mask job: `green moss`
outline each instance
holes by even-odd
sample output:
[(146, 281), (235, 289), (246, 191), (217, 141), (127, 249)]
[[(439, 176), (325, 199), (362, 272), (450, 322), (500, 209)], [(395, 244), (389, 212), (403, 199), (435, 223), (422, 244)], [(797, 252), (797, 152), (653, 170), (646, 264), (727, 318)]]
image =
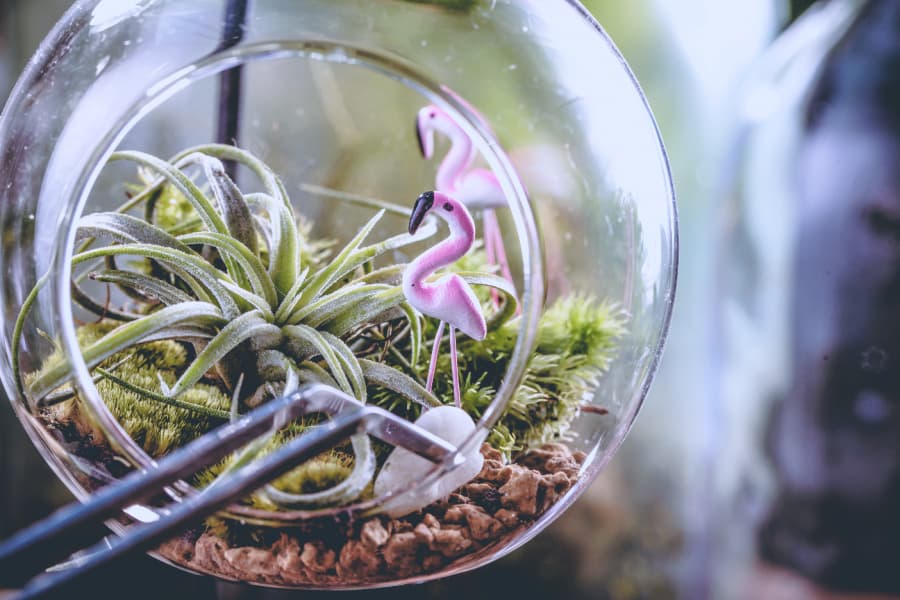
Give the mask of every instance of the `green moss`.
[[(354, 458), (348, 447), (339, 447), (324, 452), (300, 465), (273, 481), (274, 487), (285, 492), (297, 494), (307, 494), (322, 491), (341, 483), (353, 470)], [(291, 424), (271, 439), (260, 453), (260, 457), (272, 452), (290, 439), (300, 434), (317, 421), (315, 417)], [(227, 468), (232, 465), (239, 453), (237, 453), (200, 472), (193, 478), (193, 484), (199, 488), (205, 487), (211, 483)], [(259, 509), (276, 510), (278, 507), (262, 494), (256, 493), (245, 499), (244, 503)], [(215, 521), (207, 525), (215, 527)]]
[[(503, 417), (492, 431), (488, 441), (503, 452), (512, 455), (565, 436), (582, 403), (591, 400), (602, 375), (608, 368), (615, 355), (616, 342), (625, 333), (625, 316), (621, 310), (585, 295), (574, 294), (556, 301), (543, 313), (538, 326), (535, 349), (529, 360), (522, 382), (511, 400)], [(517, 339), (520, 322), (518, 317), (491, 331), (481, 343), (461, 336), (459, 340), (460, 369), (463, 379), (463, 407), (475, 417), (480, 417), (493, 400), (505, 374)], [(438, 375), (435, 381), (435, 393), (446, 403), (453, 403), (449, 356), (445, 351), (438, 360)], [(383, 403), (388, 396), (396, 405), (399, 401), (395, 396), (374, 394), (373, 401)], [(416, 408), (407, 406), (404, 412), (415, 412)]]

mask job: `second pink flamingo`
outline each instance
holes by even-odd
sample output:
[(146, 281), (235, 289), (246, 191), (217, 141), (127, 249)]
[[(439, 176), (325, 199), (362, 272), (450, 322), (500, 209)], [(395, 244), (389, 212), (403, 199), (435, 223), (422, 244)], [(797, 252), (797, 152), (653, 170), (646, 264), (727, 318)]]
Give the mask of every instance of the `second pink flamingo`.
[[(485, 250), (490, 264), (498, 264), (504, 277), (512, 284), (512, 279), (498, 222), (494, 209), (507, 206), (507, 200), (496, 177), (491, 171), (481, 168), (471, 168), (476, 156), (476, 151), (470, 138), (456, 122), (444, 111), (433, 105), (427, 105), (419, 111), (416, 121), (416, 129), (420, 150), (427, 160), (434, 155), (434, 131), (441, 133), (450, 140), (451, 148), (439, 165), (435, 180), (436, 188), (450, 194), (471, 209), (483, 209)], [(491, 292), (495, 305), (499, 302), (496, 292)]]
[(471, 287), (456, 273), (447, 274), (432, 282), (425, 280), (438, 269), (453, 263), (468, 252), (475, 240), (475, 228), (473, 219), (464, 205), (445, 193), (428, 191), (420, 195), (415, 203), (409, 223), (409, 233), (414, 234), (427, 214), (434, 214), (448, 223), (450, 234), (445, 240), (427, 250), (407, 265), (402, 278), (402, 290), (410, 305), (426, 315), (439, 319), (440, 323), (433, 346), (426, 387), (430, 392), (433, 383), (442, 335), (445, 323), (449, 324), (450, 351), (455, 405), (461, 408), (461, 399), (455, 329), (477, 340), (483, 340), (486, 335), (486, 323), (480, 304)]

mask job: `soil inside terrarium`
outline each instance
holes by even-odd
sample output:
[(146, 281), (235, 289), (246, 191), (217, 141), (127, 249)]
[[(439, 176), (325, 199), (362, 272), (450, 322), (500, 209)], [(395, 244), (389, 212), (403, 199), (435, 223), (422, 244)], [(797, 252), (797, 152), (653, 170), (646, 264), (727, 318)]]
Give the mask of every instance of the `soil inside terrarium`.
[(269, 585), (352, 586), (423, 575), (461, 566), (488, 555), (544, 513), (574, 485), (585, 457), (581, 451), (572, 452), (565, 444), (551, 443), (525, 453), (512, 462), (505, 462), (501, 453), (488, 444), (483, 445), (484, 466), (476, 478), (446, 498), (410, 515), (396, 519), (380, 516), (357, 519), (338, 524), (330, 517), (319, 527), (307, 522), (302, 529), (257, 530), (236, 532), (237, 524), (229, 524), (229, 531), (222, 536), (206, 529), (190, 531), (160, 546), (156, 553), (174, 563), (220, 577)]

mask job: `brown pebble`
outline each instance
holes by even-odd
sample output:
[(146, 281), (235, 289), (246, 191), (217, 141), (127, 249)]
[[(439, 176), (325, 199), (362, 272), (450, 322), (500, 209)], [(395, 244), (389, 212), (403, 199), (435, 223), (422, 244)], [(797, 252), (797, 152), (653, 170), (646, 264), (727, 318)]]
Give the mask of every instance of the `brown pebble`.
[(538, 513), (538, 495), (541, 479), (541, 475), (536, 471), (529, 469), (517, 469), (512, 475), (507, 483), (499, 489), (502, 496), (502, 505), (507, 508), (513, 508), (523, 516), (532, 517)]
[(306, 572), (300, 557), (300, 547), (297, 540), (286, 535), (283, 533), (273, 549), (277, 549), (277, 562), (283, 573), (290, 575), (292, 579), (297, 577), (304, 576)]
[(464, 516), (473, 540), (484, 541), (496, 536), (498, 534), (503, 531), (503, 525), (496, 519), (487, 514), (483, 509), (475, 505), (468, 505), (460, 508)]
[(304, 544), (300, 559), (304, 566), (314, 573), (325, 573), (334, 568), (336, 561), (336, 554), (334, 550), (326, 547), (323, 543), (317, 541), (315, 542), (308, 542)]
[(544, 475), (541, 479), (541, 487), (544, 489), (542, 510), (544, 510), (554, 503), (569, 490), (573, 482), (569, 476), (562, 472), (558, 472), (550, 475)]
[(350, 540), (346, 543), (341, 550), (336, 568), (337, 574), (341, 577), (349, 579), (358, 579), (373, 576), (381, 570), (382, 560), (374, 549), (370, 548), (364, 543)]
[(521, 523), (519, 515), (514, 511), (507, 509), (500, 509), (493, 515), (506, 529), (510, 530), (518, 527)]
[(432, 528), (440, 528), (440, 522), (434, 515), (430, 514), (426, 514), (422, 521), (427, 527)]
[(400, 576), (405, 576), (413, 573), (417, 571), (418, 563), (418, 552), (420, 547), (420, 543), (415, 533), (411, 532), (393, 534), (384, 547), (383, 556), (388, 570)]
[(500, 461), (494, 460), (485, 460), (483, 467), (478, 477), (483, 480), (498, 483), (506, 483), (513, 472), (511, 465), (503, 465)]
[(224, 552), (224, 556), (229, 563), (235, 568), (246, 573), (253, 574), (260, 579), (266, 576), (275, 576), (279, 574), (280, 569), (275, 556), (268, 550), (252, 547), (239, 547), (229, 549)]
[(433, 550), (439, 552), (444, 556), (448, 558), (454, 558), (462, 555), (474, 544), (467, 534), (468, 532), (463, 529), (457, 528), (446, 528), (434, 532), (434, 539), (429, 547)]
[(488, 483), (470, 483), (463, 488), (466, 495), (475, 500), (479, 500), (490, 490), (496, 489), (494, 486)]
[(431, 529), (423, 523), (419, 523), (414, 530), (413, 533), (418, 541), (426, 545), (430, 545), (433, 541), (434, 537), (434, 533), (438, 528)]
[(203, 568), (222, 575), (226, 577), (240, 578), (243, 574), (233, 567), (225, 556), (225, 552), (228, 548), (227, 542), (215, 535), (211, 534), (205, 534), (200, 536), (195, 545), (194, 559), (194, 563)]
[(374, 551), (385, 544), (388, 540), (390, 536), (389, 532), (385, 529), (380, 520), (375, 519), (366, 522), (362, 527), (360, 535), (360, 540), (369, 550)]
[(455, 506), (448, 509), (445, 513), (444, 517), (444, 521), (448, 523), (460, 524), (465, 521), (465, 515), (463, 511), (463, 506)]
[(391, 520), (388, 525), (388, 529), (389, 533), (393, 534), (397, 533), (410, 532), (414, 527), (412, 523), (406, 520)]
[(159, 550), (166, 556), (170, 555), (182, 561), (189, 561), (193, 559), (195, 548), (195, 544), (189, 540), (181, 537), (169, 541)]
[(483, 443), (480, 450), (486, 461), (487, 460), (494, 460), (501, 461), (503, 460), (503, 456), (501, 452), (490, 445), (486, 443)]

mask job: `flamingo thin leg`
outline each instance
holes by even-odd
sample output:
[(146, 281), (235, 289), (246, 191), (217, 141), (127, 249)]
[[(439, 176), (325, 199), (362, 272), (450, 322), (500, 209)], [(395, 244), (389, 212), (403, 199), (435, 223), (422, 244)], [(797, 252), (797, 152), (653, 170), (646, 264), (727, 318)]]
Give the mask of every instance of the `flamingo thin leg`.
[(500, 265), (502, 275), (511, 283), (513, 283), (511, 272), (505, 251), (505, 247), (503, 241), (501, 231), (497, 223), (496, 216), (494, 216), (494, 222), (493, 233), (495, 237), (493, 244), (494, 244), (497, 263)]
[[(495, 231), (498, 227), (494, 210), (486, 209), (483, 214), (485, 252), (487, 256), (488, 264), (493, 265), (497, 264), (497, 257), (495, 247), (497, 238)], [(495, 288), (491, 288), (490, 291), (493, 308), (498, 310), (500, 303), (499, 293)]]
[(430, 392), (432, 389), (439, 353), (442, 335), (444, 330), (445, 322), (441, 321), (438, 327), (433, 346), (430, 363), (428, 375), (427, 374), (426, 390)]
[(456, 342), (455, 328), (451, 325), (449, 329), (452, 377), (454, 396), (454, 400), (456, 408), (461, 408), (461, 396), (459, 380), (457, 347)]

